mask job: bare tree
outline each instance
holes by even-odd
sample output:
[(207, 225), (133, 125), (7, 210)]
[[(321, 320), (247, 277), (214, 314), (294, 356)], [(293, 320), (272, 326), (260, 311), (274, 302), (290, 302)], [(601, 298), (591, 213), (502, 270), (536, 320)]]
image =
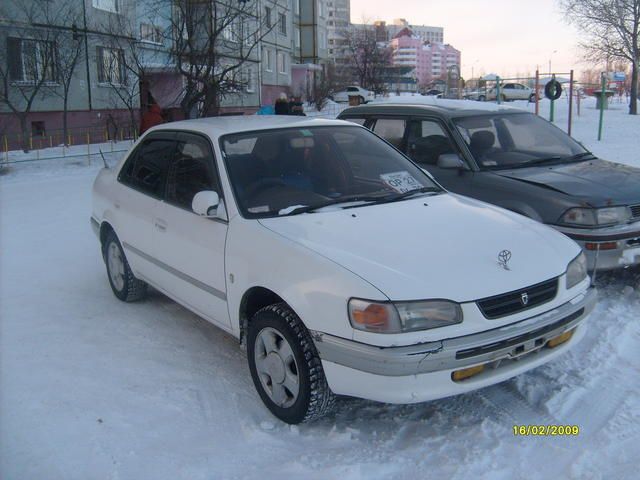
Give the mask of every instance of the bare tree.
[(98, 69), (98, 82), (110, 86), (109, 100), (110, 106), (117, 109), (124, 106), (128, 112), (131, 129), (137, 129), (137, 123), (136, 118), (140, 104), (140, 83), (146, 74), (146, 62), (137, 33), (137, 18), (130, 18), (124, 15), (110, 16), (108, 24), (104, 26), (107, 48), (101, 47), (96, 50)]
[(2, 39), (5, 43), (0, 50), (0, 103), (6, 106), (18, 119), (22, 135), (22, 147), (25, 152), (30, 150), (28, 117), (36, 101), (46, 98), (57, 85), (58, 79), (55, 60), (57, 55), (56, 42), (60, 31), (49, 26), (54, 25), (61, 25), (65, 19), (66, 9), (51, 5), (52, 2), (20, 2), (13, 0), (4, 0), (0, 6), (0, 17), (16, 19), (6, 31), (8, 35)]
[(567, 20), (585, 32), (586, 39), (581, 45), (585, 52), (585, 56), (591, 60), (601, 61), (619, 59), (625, 60), (631, 64), (631, 81), (629, 114), (637, 115), (638, 89), (638, 80), (640, 61), (640, 0), (562, 0), (561, 4), (565, 12)]
[(383, 93), (385, 86), (384, 80), (386, 71), (392, 62), (392, 53), (389, 47), (377, 40), (377, 32), (375, 27), (371, 25), (364, 25), (364, 26), (348, 30), (342, 33), (345, 40), (346, 47), (345, 48), (349, 55), (350, 60), (348, 64), (361, 87), (370, 89), (377, 93)]
[[(71, 84), (76, 72), (76, 69), (81, 60), (84, 49), (82, 38), (73, 29), (71, 32), (66, 31), (59, 31), (56, 40), (55, 68), (60, 88), (53, 88), (52, 92), (63, 99), (63, 141), (66, 146), (68, 142), (68, 104)], [(75, 25), (80, 24), (80, 12), (72, 7), (69, 11), (65, 22)]]
[(258, 2), (230, 0), (215, 1), (209, 0), (173, 0), (173, 10), (165, 21), (171, 25), (171, 55), (177, 70), (183, 78), (184, 85), (181, 108), (186, 118), (209, 116), (218, 114), (222, 100), (227, 97), (239, 94), (252, 80), (247, 72), (248, 63), (257, 63), (257, 47), (266, 34), (276, 27), (276, 22), (269, 26), (259, 15)]

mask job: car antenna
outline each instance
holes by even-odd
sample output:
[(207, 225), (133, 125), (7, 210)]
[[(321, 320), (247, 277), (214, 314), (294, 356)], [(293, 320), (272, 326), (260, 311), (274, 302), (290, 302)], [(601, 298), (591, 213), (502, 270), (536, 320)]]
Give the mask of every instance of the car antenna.
[(106, 169), (108, 169), (110, 168), (103, 153), (101, 149), (99, 149), (100, 154), (103, 160), (104, 165)]

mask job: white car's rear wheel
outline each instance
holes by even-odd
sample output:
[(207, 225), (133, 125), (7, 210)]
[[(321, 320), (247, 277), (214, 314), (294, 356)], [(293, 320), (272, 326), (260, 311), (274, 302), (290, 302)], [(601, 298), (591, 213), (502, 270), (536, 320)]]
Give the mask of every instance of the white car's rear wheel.
[(103, 246), (103, 255), (105, 262), (110, 285), (115, 296), (123, 301), (130, 302), (142, 299), (146, 295), (147, 289), (147, 284), (134, 276), (128, 263), (121, 245), (115, 233), (112, 231), (108, 233)]
[(294, 312), (284, 302), (264, 307), (255, 314), (249, 324), (247, 339), (247, 354), (250, 370), (254, 384), (263, 402), (274, 415), (286, 423), (295, 424), (316, 419), (326, 414), (334, 406), (334, 396), (327, 383), (318, 353), (308, 331)]

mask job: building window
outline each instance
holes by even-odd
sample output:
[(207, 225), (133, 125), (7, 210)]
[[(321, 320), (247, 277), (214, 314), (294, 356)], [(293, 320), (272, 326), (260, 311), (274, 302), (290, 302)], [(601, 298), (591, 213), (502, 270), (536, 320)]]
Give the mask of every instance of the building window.
[(162, 30), (158, 27), (154, 25), (145, 23), (140, 23), (140, 37), (141, 41), (153, 43), (158, 44), (162, 44)]
[(286, 67), (286, 58), (284, 53), (283, 52), (279, 52), (277, 57), (278, 67), (278, 72), (281, 74), (285, 75), (287, 74)]
[(299, 28), (297, 27), (296, 26), (294, 33), (294, 35), (295, 47), (298, 48), (301, 46), (301, 32)]
[(94, 8), (110, 12), (118, 13), (119, 11), (118, 4), (120, 0), (92, 0), (92, 4)]
[(269, 7), (265, 7), (265, 24), (267, 28), (271, 28), (272, 26), (272, 9)]
[(251, 93), (255, 92), (254, 72), (253, 71), (250, 67), (245, 70), (245, 86), (246, 92)]
[(241, 19), (237, 18), (233, 18), (222, 30), (222, 35), (224, 39), (230, 42), (237, 42), (239, 43), (242, 37), (242, 30)]
[(317, 5), (318, 3), (318, 13), (319, 17), (324, 17), (324, 0), (318, 0)]
[(97, 47), (98, 82), (121, 85), (126, 85), (126, 74), (125, 69), (124, 54), (122, 50), (118, 49), (103, 47)]
[(266, 47), (263, 51), (263, 61), (265, 68), (266, 72), (272, 72), (273, 70), (272, 65), (272, 61), (271, 50), (267, 48)]
[(29, 82), (37, 82), (42, 80), (45, 82), (56, 82), (55, 59), (55, 47), (53, 42), (30, 39), (13, 38), (9, 37), (7, 41), (8, 58), (10, 79), (14, 81)]
[(284, 13), (280, 13), (279, 16), (279, 33), (286, 36), (287, 35), (286, 14)]

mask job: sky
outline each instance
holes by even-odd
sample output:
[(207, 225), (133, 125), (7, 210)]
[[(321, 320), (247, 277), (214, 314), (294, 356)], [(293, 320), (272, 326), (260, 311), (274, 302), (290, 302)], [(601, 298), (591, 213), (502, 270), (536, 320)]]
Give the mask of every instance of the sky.
[(591, 67), (580, 60), (580, 51), (577, 45), (580, 38), (576, 29), (566, 24), (556, 0), (512, 0), (508, 2), (499, 2), (488, 0), (394, 0), (351, 0), (351, 22), (362, 23), (363, 18), (369, 22), (384, 20), (390, 23), (396, 18), (405, 18), (410, 24), (440, 26), (444, 28), (444, 41), (462, 51), (462, 76), (470, 79), (473, 68), (473, 75), (496, 73), (503, 77), (529, 74), (534, 74), (538, 65), (542, 73), (548, 73), (550, 59), (553, 72), (569, 72), (572, 68), (578, 72)]

